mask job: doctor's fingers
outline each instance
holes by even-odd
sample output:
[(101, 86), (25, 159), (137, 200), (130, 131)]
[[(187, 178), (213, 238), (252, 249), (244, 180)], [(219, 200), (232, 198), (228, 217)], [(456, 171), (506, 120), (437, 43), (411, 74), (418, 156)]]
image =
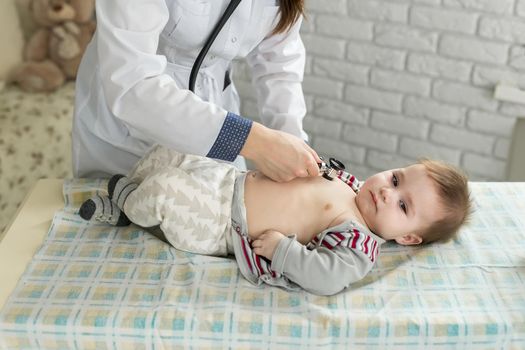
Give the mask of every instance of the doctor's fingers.
[(310, 176), (315, 177), (319, 175), (319, 166), (317, 162), (313, 156), (311, 156), (313, 157), (306, 162), (306, 166), (307, 176)]
[(310, 176), (315, 177), (319, 175), (319, 168), (318, 163), (314, 155), (309, 152), (303, 155), (303, 161), (296, 165), (296, 169), (294, 172), (295, 177), (306, 177)]
[(316, 151), (312, 148), (306, 143), (305, 142), (304, 147), (305, 147), (307, 152), (306, 157), (305, 164), (306, 162), (306, 168), (308, 175), (308, 176), (312, 176), (314, 177), (319, 175), (319, 166), (318, 164), (322, 162)]
[(316, 165), (322, 162), (321, 158), (320, 157), (314, 149), (309, 146), (307, 146), (311, 155), (313, 156), (314, 160), (314, 161)]
[(287, 182), (292, 180), (297, 177), (317, 176), (319, 168), (315, 160), (314, 156), (305, 149), (297, 156), (282, 160), (282, 164), (268, 164), (268, 172), (267, 176), (278, 182)]
[(261, 167), (261, 171), (267, 176), (273, 180), (277, 182), (287, 182), (298, 176), (294, 173), (294, 172), (285, 168), (285, 169), (281, 168), (281, 167), (268, 164), (267, 163), (265, 168)]

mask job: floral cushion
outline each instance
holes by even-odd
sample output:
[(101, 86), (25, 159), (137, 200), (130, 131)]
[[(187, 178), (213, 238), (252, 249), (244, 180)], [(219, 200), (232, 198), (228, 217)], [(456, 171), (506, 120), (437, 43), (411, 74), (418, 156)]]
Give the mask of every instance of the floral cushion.
[(43, 178), (62, 178), (71, 177), (71, 129), (74, 101), (74, 83), (70, 82), (65, 85), (55, 92), (48, 94), (41, 93), (33, 94), (23, 92), (16, 87), (10, 86), (5, 87), (0, 93), (0, 238), (5, 228), (11, 221), (18, 207), (38, 179)]

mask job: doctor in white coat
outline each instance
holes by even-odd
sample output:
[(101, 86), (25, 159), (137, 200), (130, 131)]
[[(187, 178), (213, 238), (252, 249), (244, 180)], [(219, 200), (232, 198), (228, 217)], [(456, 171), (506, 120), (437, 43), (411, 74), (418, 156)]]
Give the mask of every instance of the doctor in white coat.
[[(194, 94), (188, 88), (190, 72), (196, 58), (213, 28), (229, 4), (229, 0), (96, 0), (97, 30), (83, 58), (77, 75), (75, 109), (73, 128), (73, 168), (76, 177), (97, 177), (128, 172), (153, 144), (162, 144), (177, 151), (229, 161), (233, 161), (240, 155), (252, 160), (260, 171), (277, 181), (288, 181), (295, 177), (317, 176), (319, 157), (307, 144), (302, 122), (306, 109), (301, 85), (305, 61), (305, 50), (299, 34), (303, 10), (303, 0), (242, 0), (215, 40), (198, 73)], [(262, 124), (251, 121), (239, 115), (239, 97), (231, 79), (232, 59), (245, 58), (251, 70)]]

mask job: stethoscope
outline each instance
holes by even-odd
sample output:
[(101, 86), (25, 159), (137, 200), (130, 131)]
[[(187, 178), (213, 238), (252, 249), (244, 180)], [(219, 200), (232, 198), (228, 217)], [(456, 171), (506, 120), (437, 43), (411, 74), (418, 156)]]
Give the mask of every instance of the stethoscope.
[[(225, 11), (211, 32), (195, 61), (190, 74), (189, 85), (189, 90), (193, 92), (198, 72), (203, 61), (211, 46), (225, 24), (242, 0), (231, 0)], [(318, 164), (320, 172), (325, 179), (332, 180), (336, 177), (338, 172), (344, 170), (345, 168), (344, 164), (340, 161), (333, 158), (329, 158), (329, 164), (325, 163), (321, 156), (321, 163)]]
[(195, 84), (198, 72), (203, 61), (211, 46), (220, 32), (222, 28), (226, 22), (230, 17), (241, 1), (242, 0), (231, 0), (228, 6), (216, 25), (215, 26), (206, 41), (204, 45), (196, 59), (194, 63), (190, 74), (189, 85), (189, 90), (194, 92)]
[(321, 157), (320, 156), (321, 162), (322, 163), (318, 163), (319, 169), (321, 173), (324, 178), (331, 181), (332, 180), (338, 176), (338, 172), (343, 170), (344, 172), (345, 168), (344, 164), (340, 161), (334, 158), (329, 158), (329, 163), (327, 164), (325, 163), (323, 158)]

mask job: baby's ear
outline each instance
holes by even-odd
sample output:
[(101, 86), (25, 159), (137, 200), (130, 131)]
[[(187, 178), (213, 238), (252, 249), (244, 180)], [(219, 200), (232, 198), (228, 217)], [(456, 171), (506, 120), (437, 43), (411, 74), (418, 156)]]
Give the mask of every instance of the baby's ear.
[(417, 245), (423, 242), (422, 238), (419, 235), (415, 234), (408, 234), (401, 237), (395, 239), (396, 242), (401, 245)]

